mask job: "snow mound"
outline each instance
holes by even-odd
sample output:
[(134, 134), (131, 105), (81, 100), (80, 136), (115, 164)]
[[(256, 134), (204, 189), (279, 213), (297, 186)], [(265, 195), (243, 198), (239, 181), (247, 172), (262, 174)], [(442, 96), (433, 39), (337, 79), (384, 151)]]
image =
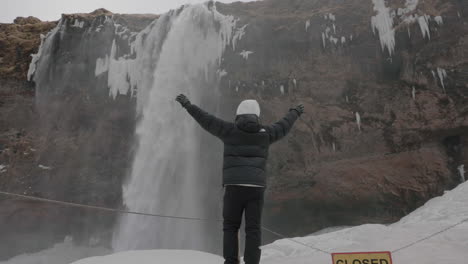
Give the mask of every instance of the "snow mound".
[[(402, 219), (398, 222), (388, 226), (372, 224), (358, 226), (320, 235), (297, 238), (293, 240), (333, 253), (344, 252), (382, 251), (393, 251), (454, 225), (459, 224), (455, 227), (423, 241), (412, 246), (393, 253), (394, 263), (420, 263), (429, 264), (452, 263), (465, 263), (468, 256), (468, 222), (461, 222), (468, 218), (468, 183), (463, 183), (455, 189), (429, 201), (423, 206)], [(275, 264), (286, 263), (290, 264), (309, 263), (327, 263), (331, 262), (331, 256), (300, 245), (290, 240), (284, 239), (263, 247), (262, 264)]]
[(94, 257), (81, 260), (73, 263), (74, 264), (131, 264), (135, 263), (142, 264), (153, 264), (157, 263), (164, 264), (183, 264), (187, 263), (196, 264), (218, 264), (223, 263), (223, 259), (218, 256), (202, 252), (187, 250), (147, 250), (143, 251), (128, 251), (102, 257)]

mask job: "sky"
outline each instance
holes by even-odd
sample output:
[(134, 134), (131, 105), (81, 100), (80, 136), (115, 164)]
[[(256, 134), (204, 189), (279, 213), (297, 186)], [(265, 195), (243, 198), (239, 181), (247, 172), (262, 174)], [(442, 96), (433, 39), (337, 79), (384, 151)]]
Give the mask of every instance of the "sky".
[[(206, 0), (0, 0), (1, 9), (0, 10), (0, 23), (12, 23), (14, 19), (19, 16), (27, 17), (28, 16), (34, 16), (44, 21), (52, 21), (60, 19), (62, 13), (88, 13), (100, 8), (105, 8), (110, 11), (116, 13), (123, 13), (127, 14), (138, 13), (148, 13), (159, 14), (163, 13), (187, 3), (195, 3), (206, 2)], [(218, 2), (235, 2), (235, 0), (221, 0)], [(251, 0), (239, 0), (243, 2), (253, 1)]]

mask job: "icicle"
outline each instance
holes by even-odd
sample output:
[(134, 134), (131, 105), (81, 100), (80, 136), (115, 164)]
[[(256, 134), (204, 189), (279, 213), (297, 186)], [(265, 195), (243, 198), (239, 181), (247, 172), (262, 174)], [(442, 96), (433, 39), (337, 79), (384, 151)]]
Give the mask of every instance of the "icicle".
[(359, 113), (357, 111), (356, 114), (356, 121), (359, 131), (361, 131), (361, 118)]
[(445, 89), (445, 85), (444, 80), (447, 76), (446, 70), (438, 67), (437, 70), (438, 76), (440, 80), (441, 85), (442, 85), (444, 92), (446, 91)]
[(333, 29), (335, 35), (336, 33), (336, 28), (335, 24), (333, 24)]
[(385, 6), (385, 0), (371, 0), (374, 4), (374, 10), (377, 11), (377, 15), (372, 17), (371, 20), (372, 27), (374, 34), (376, 29), (379, 33), (379, 37), (381, 45), (383, 51), (386, 47), (391, 57), (392, 53), (393, 54), (395, 46), (395, 36), (393, 26), (393, 19), (390, 13), (390, 9)]
[(349, 103), (349, 98), (350, 97), (346, 96), (346, 102)]
[(413, 100), (415, 100), (416, 90), (414, 86), (412, 88), (412, 96)]
[(307, 20), (305, 24), (305, 30), (307, 33), (309, 26), (310, 28), (310, 20)]
[(235, 90), (236, 90), (237, 93), (239, 91), (239, 87), (237, 85)]
[(341, 38), (341, 44), (345, 44), (346, 43), (346, 39), (343, 35)]
[(335, 153), (336, 151), (336, 146), (334, 141), (332, 144), (332, 148)]
[(429, 40), (430, 38), (429, 21), (430, 17), (428, 15), (424, 15), (419, 17), (418, 16), (418, 21), (421, 31), (423, 35), (423, 38), (426, 38), (426, 34)]
[(293, 80), (294, 87), (297, 87), (297, 82), (295, 78)]
[(461, 181), (461, 182), (465, 182), (465, 173), (464, 166), (463, 164), (459, 166), (458, 169), (460, 175)]
[(46, 166), (39, 164), (41, 165), (38, 165), (39, 168), (45, 170), (51, 170), (52, 168), (53, 167)]
[(435, 22), (439, 25), (439, 26), (443, 24), (443, 18), (441, 16), (438, 16), (434, 17)]
[(326, 46), (326, 40), (325, 33), (322, 33), (322, 38), (323, 48), (327, 47)]
[(284, 95), (285, 92), (284, 87), (282, 84), (280, 87), (280, 92)]

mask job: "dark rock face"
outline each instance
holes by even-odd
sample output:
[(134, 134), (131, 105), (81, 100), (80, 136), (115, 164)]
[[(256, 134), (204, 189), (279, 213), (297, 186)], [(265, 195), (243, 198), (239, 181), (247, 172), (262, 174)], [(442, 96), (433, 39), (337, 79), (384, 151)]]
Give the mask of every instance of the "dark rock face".
[[(467, 28), (463, 14), (468, 14), (468, 6), (458, 1), (421, 1), (415, 13), (444, 17), (443, 25), (438, 25), (433, 19), (430, 23), (431, 40), (423, 38), (418, 23), (408, 25), (401, 21), (394, 25), (396, 45), (394, 54), (390, 57), (387, 51), (382, 52), (378, 37), (372, 33), (371, 17), (376, 15), (371, 1), (289, 1), (278, 0), (245, 4), (239, 3), (218, 6), (219, 11), (241, 18), (242, 23), (248, 24), (245, 37), (239, 42), (237, 51), (225, 54), (224, 67), (228, 73), (221, 88), (233, 102), (249, 97), (261, 101), (264, 122), (274, 122), (291, 106), (300, 102), (305, 103), (306, 111), (287, 140), (278, 144), (271, 150), (269, 195), (265, 221), (272, 226), (279, 226), (282, 231), (299, 235), (331, 225), (347, 225), (371, 222), (392, 222), (421, 205), (427, 200), (456, 185), (461, 180), (456, 168), (467, 161), (467, 111)], [(327, 39), (324, 46), (322, 35), (328, 28), (338, 40), (336, 44)], [(252, 51), (247, 61), (237, 54), (243, 50)], [(448, 77), (441, 80), (437, 70), (445, 69)], [(391, 7), (402, 7), (399, 1), (390, 1)], [(360, 119), (360, 128), (357, 124), (356, 112)], [(328, 17), (333, 12), (333, 21)]]
[[(459, 183), (458, 165), (468, 164), (468, 106), (466, 102), (468, 94), (468, 29), (465, 18), (468, 14), (468, 1), (421, 0), (415, 13), (444, 17), (442, 26), (432, 19), (429, 24), (431, 39), (424, 38), (417, 22), (409, 26), (395, 18), (395, 53), (391, 56), (381, 48), (378, 36), (372, 33), (371, 18), (375, 13), (372, 1), (350, 0), (309, 1), (289, 0), (269, 0), (249, 3), (217, 4), (218, 11), (240, 18), (239, 25), (247, 24), (243, 38), (238, 43), (235, 51), (231, 48), (226, 51), (221, 68), (227, 71), (220, 84), (223, 97), (222, 117), (230, 121), (239, 101), (247, 98), (258, 99), (262, 108), (262, 119), (265, 123), (274, 122), (295, 104), (304, 103), (307, 110), (288, 137), (270, 149), (268, 194), (264, 221), (267, 226), (289, 235), (304, 235), (325, 227), (369, 223), (389, 223), (412, 211), (426, 201)], [(121, 205), (121, 186), (130, 166), (134, 143), (133, 138), (136, 121), (135, 102), (128, 94), (110, 98), (105, 76), (95, 78), (95, 59), (105, 57), (116, 38), (118, 54), (128, 54), (129, 42), (110, 25), (95, 31), (98, 22), (113, 14), (106, 10), (98, 10), (90, 14), (65, 15), (62, 19), (67, 26), (66, 32), (57, 35), (52, 66), (44, 70), (53, 77), (34, 99), (34, 85), (25, 81), (31, 53), (36, 53), (40, 40), (39, 35), (48, 32), (56, 23), (0, 25), (0, 164), (8, 165), (0, 177), (1, 190), (116, 208)], [(0, 238), (0, 246), (13, 239), (19, 244), (15, 248), (1, 248), (0, 259), (26, 251), (42, 249), (72, 233), (83, 244), (98, 232), (105, 245), (111, 235), (115, 215), (58, 208), (50, 205), (3, 199), (0, 205), (0, 228), (9, 234)], [(149, 15), (113, 15), (116, 21), (129, 29), (127, 39), (134, 32), (139, 32), (157, 17)], [(41, 244), (20, 244), (25, 236), (34, 240), (48, 234)], [(328, 27), (336, 42), (321, 37)], [(27, 32), (27, 45), (8, 34), (22, 36)], [(389, 1), (388, 5), (395, 9), (402, 6), (402, 1)], [(247, 60), (238, 53), (251, 50)], [(82, 26), (73, 26), (78, 19)]]

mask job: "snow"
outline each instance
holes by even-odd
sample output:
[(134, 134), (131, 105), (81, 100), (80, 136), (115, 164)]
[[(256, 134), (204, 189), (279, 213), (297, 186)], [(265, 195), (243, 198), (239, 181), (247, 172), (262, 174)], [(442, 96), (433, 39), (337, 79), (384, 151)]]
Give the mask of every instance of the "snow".
[(331, 13), (329, 13), (328, 17), (331, 21), (335, 21), (336, 19), (335, 15), (334, 15)]
[(465, 173), (464, 166), (463, 164), (461, 165), (457, 168), (459, 172), (460, 176), (462, 182), (465, 182), (466, 178), (465, 180)]
[(53, 168), (49, 166), (45, 166), (40, 164), (41, 165), (38, 165), (39, 168), (45, 170), (50, 170)]
[(378, 31), (382, 49), (383, 51), (386, 47), (391, 57), (393, 53), (395, 48), (395, 35), (393, 27), (393, 18), (391, 15), (391, 10), (385, 6), (385, 0), (372, 0), (374, 6), (374, 10), (378, 13), (371, 18), (371, 24), (373, 29), (374, 35), (376, 30)]
[(0, 261), (0, 264), (67, 264), (77, 260), (94, 256), (110, 254), (110, 250), (100, 247), (90, 247), (76, 246), (73, 241), (70, 237), (66, 237), (62, 243), (58, 243), (51, 248), (35, 253), (25, 254), (17, 256), (12, 258), (7, 261)]
[(423, 37), (426, 38), (426, 36), (430, 39), (429, 20), (431, 18), (427, 15), (423, 15), (423, 16), (418, 17), (418, 21)]
[[(459, 223), (468, 218), (468, 183), (464, 183), (452, 191), (447, 192), (444, 196), (432, 199), (423, 206), (402, 219), (398, 222), (387, 226), (383, 225), (369, 224), (343, 229), (338, 231), (315, 236), (297, 238), (293, 240), (331, 252), (391, 251), (395, 250), (448, 227)], [(394, 263), (420, 263), (429, 264), (452, 263), (466, 263), (468, 242), (468, 222), (464, 222), (452, 229), (407, 248), (392, 254)], [(262, 258), (262, 264), (277, 264), (286, 263), (290, 264), (309, 263), (330, 263), (330, 255), (318, 252), (289, 240), (279, 240), (263, 247)]]
[(435, 22), (439, 25), (442, 25), (443, 23), (443, 18), (441, 16), (438, 16), (434, 17)]
[[(466, 263), (468, 242), (468, 222), (464, 221), (468, 219), (468, 181), (461, 184), (452, 191), (448, 191), (442, 196), (434, 198), (421, 207), (395, 223), (390, 225), (368, 224), (352, 227), (333, 229), (329, 232), (318, 232), (308, 236), (278, 240), (271, 244), (262, 246), (262, 253), (261, 264), (278, 264), (331, 263), (331, 256), (294, 242), (295, 241), (333, 253), (346, 252), (381, 251), (394, 251), (405, 246), (443, 230), (448, 229), (437, 235), (417, 243), (410, 247), (392, 253), (393, 263), (422, 263), (426, 264), (455, 263)], [(152, 250), (148, 251), (129, 251), (101, 257), (93, 257), (77, 261), (72, 264), (111, 264), (156, 263), (185, 264), (189, 258), (190, 263), (217, 264), (224, 263), (221, 257), (195, 251), (185, 250)], [(48, 250), (43, 253), (29, 256), (29, 261), (22, 255), (2, 264), (55, 264), (70, 263), (65, 261), (61, 262), (54, 261), (57, 257), (49, 260), (45, 257), (52, 254)], [(72, 258), (70, 254), (77, 254), (67, 248), (63, 248), (62, 257)], [(446, 228), (456, 225), (452, 230)], [(55, 246), (55, 251), (62, 249)]]
[(305, 24), (305, 30), (307, 33), (309, 26), (310, 28), (310, 20), (307, 20)]
[(249, 55), (255, 53), (251, 51), (248, 51), (244, 50), (238, 54), (241, 56), (246, 60), (248, 60)]
[(439, 79), (445, 93), (445, 84), (444, 79), (447, 78), (447, 74), (445, 69), (437, 67), (437, 72)]
[(164, 264), (183, 264), (187, 263), (196, 264), (219, 264), (223, 262), (223, 260), (220, 256), (212, 255), (212, 254), (195, 251), (185, 250), (145, 250), (143, 251), (131, 251), (119, 253), (103, 257), (95, 257), (82, 260), (72, 263), (75, 264), (128, 264), (132, 263), (145, 264), (153, 264), (157, 263)]
[(361, 117), (359, 113), (360, 112), (356, 112), (355, 114), (356, 118), (356, 121), (359, 131), (361, 131)]

